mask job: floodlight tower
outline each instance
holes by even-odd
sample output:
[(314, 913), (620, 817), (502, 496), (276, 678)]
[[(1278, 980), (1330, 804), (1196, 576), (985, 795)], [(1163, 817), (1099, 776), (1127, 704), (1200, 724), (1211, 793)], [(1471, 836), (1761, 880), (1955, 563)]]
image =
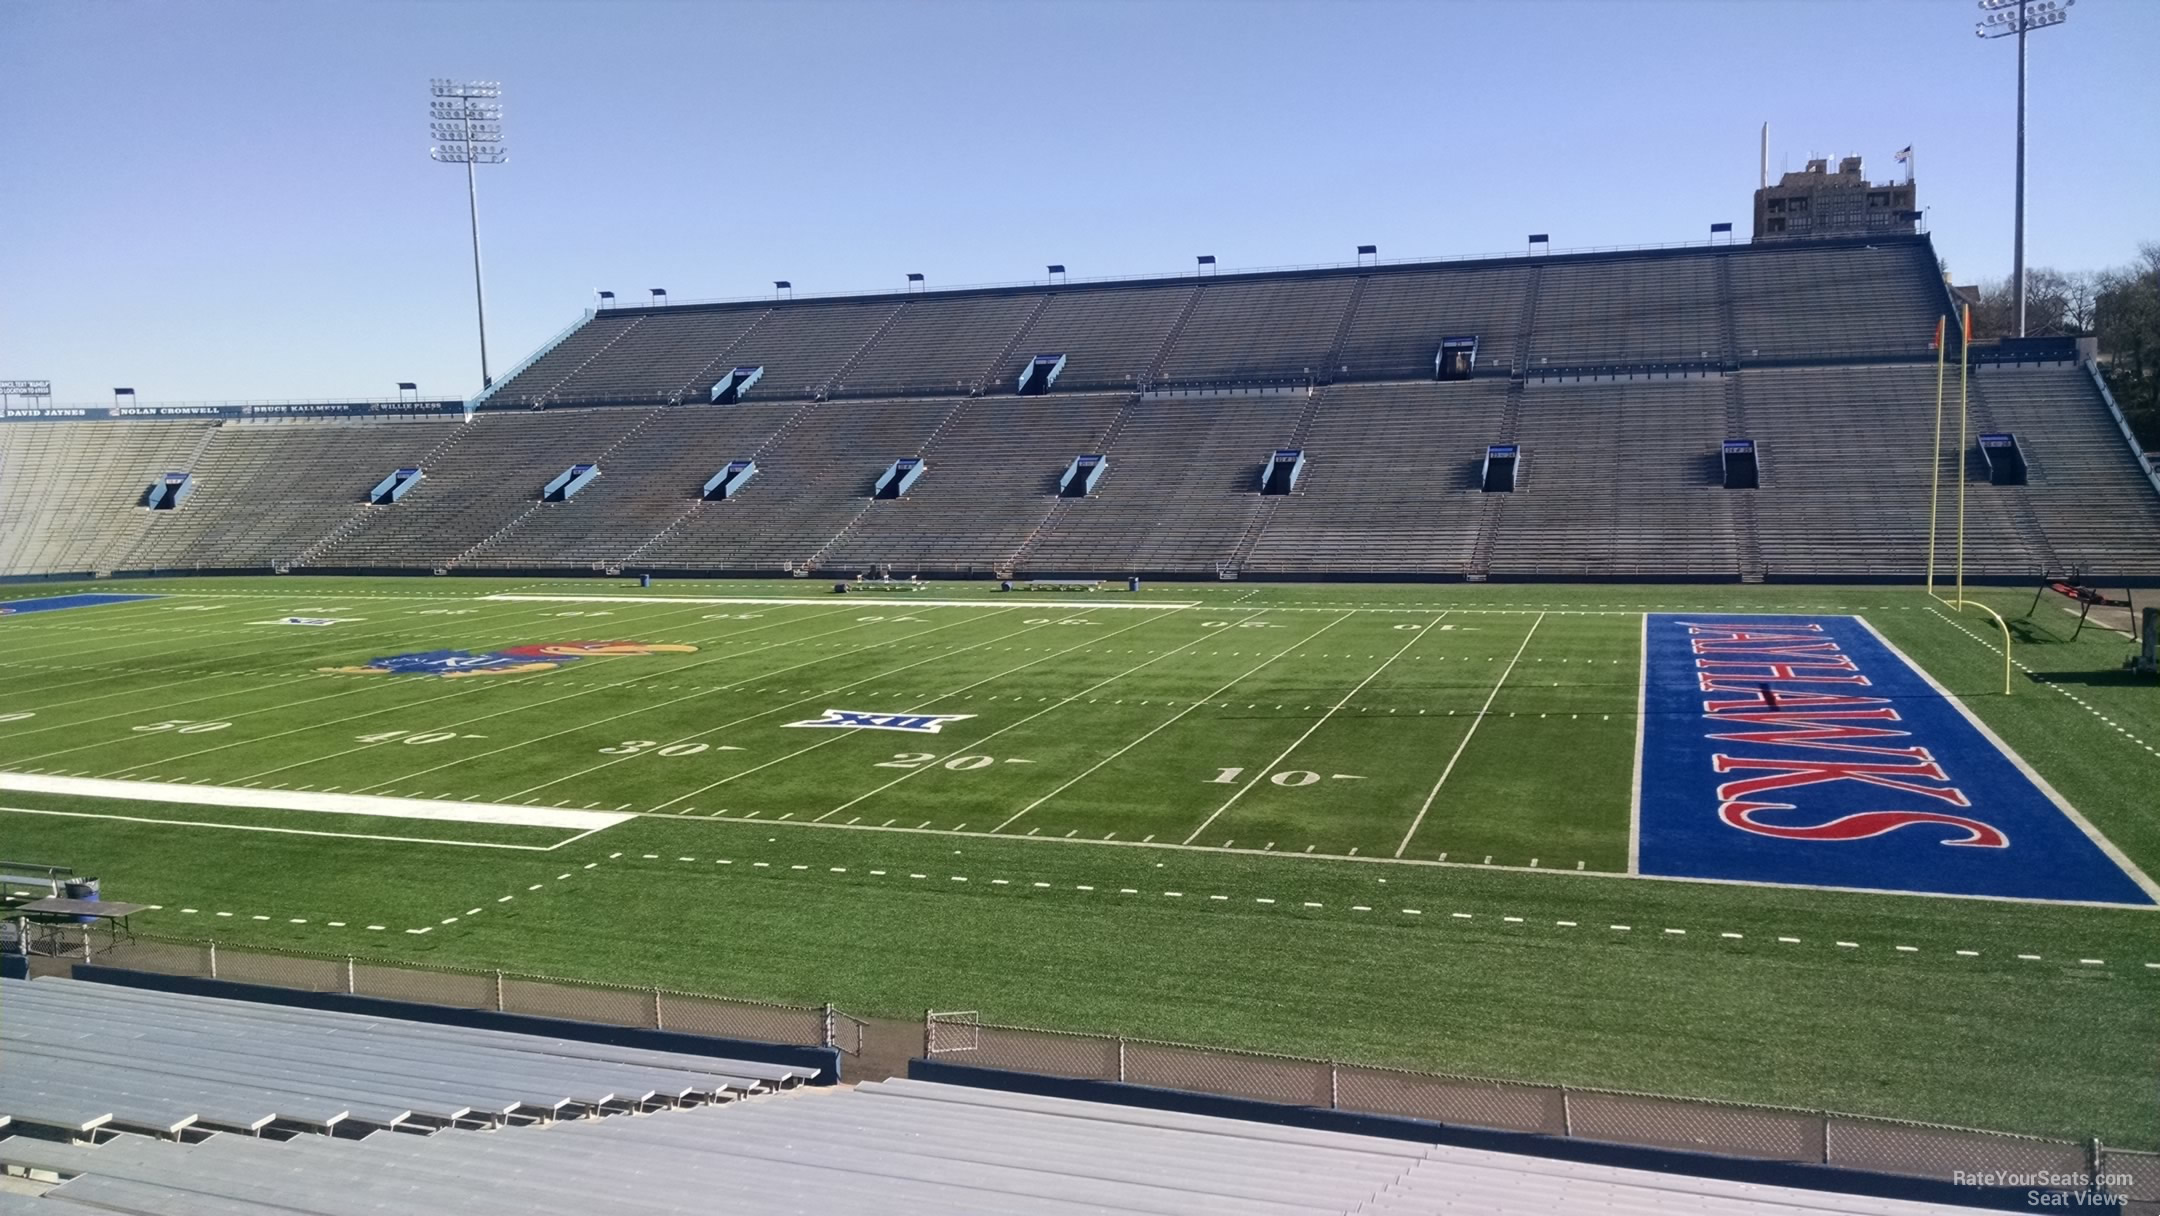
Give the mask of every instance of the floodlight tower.
[(1987, 14), (1975, 27), (1976, 36), (1986, 39), (2015, 35), (2017, 39), (2017, 84), (2015, 230), (2013, 273), (2014, 306), (2017, 336), (2026, 337), (2026, 281), (2024, 269), (2025, 201), (2025, 130), (2027, 63), (2026, 35), (2029, 31), (2063, 23), (2074, 0), (1978, 0), (1979, 7)]
[(488, 363), (483, 280), (477, 217), (476, 165), (506, 163), (508, 150), (503, 141), (501, 87), (498, 81), (460, 81), (438, 78), (431, 80), (431, 132), (435, 142), (429, 152), (436, 162), (464, 165), (467, 169), (469, 207), (483, 390), (492, 384)]

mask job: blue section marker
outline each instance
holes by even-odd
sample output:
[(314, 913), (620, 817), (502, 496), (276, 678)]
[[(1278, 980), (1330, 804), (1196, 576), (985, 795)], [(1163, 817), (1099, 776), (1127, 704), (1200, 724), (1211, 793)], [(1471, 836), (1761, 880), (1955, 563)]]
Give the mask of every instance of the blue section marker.
[(105, 594), (89, 593), (28, 599), (0, 603), (0, 616), (6, 616), (162, 598), (154, 595)]
[(1636, 870), (1650, 875), (1893, 892), (2154, 906), (2156, 888), (1978, 720), (1858, 617), (1649, 613), (1645, 622), (1642, 720), (1638, 760)]

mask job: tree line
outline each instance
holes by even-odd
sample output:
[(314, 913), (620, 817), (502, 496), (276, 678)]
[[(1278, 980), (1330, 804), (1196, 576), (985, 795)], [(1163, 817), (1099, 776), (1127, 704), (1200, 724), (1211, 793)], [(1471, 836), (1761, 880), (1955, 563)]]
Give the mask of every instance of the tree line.
[[(2106, 270), (2067, 272), (2042, 267), (2027, 271), (2027, 334), (2035, 336), (2094, 336), (2098, 341), (2100, 369), (2145, 451), (2160, 451), (2160, 243), (2145, 243), (2131, 263)], [(1990, 341), (2016, 332), (2014, 299), (2009, 279), (1983, 284), (1973, 308), (1974, 341)]]

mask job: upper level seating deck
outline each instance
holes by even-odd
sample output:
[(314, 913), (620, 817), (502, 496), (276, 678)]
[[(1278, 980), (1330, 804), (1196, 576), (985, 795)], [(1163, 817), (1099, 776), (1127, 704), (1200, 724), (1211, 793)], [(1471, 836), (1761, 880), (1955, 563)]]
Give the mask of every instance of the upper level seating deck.
[(1533, 386), (1524, 393), (1515, 439), (1523, 448), (1523, 474), (1498, 523), (1489, 566), (1491, 573), (1605, 577), (1640, 573), (1733, 574), (1740, 569), (1727, 492), (1720, 488), (1716, 465), (1723, 428), (1723, 381), (1691, 380)]
[(557, 343), (515, 374), (496, 386), (491, 396), (492, 403), (498, 405), (529, 405), (542, 403), (556, 396), (556, 391), (581, 368), (610, 346), (623, 340), (641, 320), (641, 314), (608, 311), (593, 315), (572, 330)]
[(141, 569), (234, 569), (272, 566), (292, 559), (360, 509), (368, 489), (393, 469), (419, 465), (427, 453), (456, 434), (458, 422), (447, 417), (376, 421), (228, 423), (217, 427), (193, 470), (196, 485), (182, 510), (144, 513), (142, 537), (125, 559), (127, 567)]
[(589, 400), (662, 403), (684, 398), (703, 402), (709, 400), (710, 385), (729, 369), (711, 366), (760, 321), (763, 309), (696, 312), (680, 323), (657, 323), (662, 318), (651, 319), (593, 358), (550, 393), (554, 400), (573, 402)]
[(1723, 361), (1724, 347), (1713, 263), (1705, 257), (1655, 261), (1559, 261), (1542, 268), (1527, 367), (1642, 365)]
[(2098, 575), (2160, 576), (2160, 495), (2153, 494), (2150, 482), (2126, 456), (2123, 437), (2085, 368), (1994, 369), (1971, 378), (1972, 395), (1987, 410), (1994, 428), (2015, 433), (2028, 462), (2029, 485), (2023, 490), (2058, 561)]
[(877, 477), (895, 458), (921, 455), (929, 439), (966, 398), (893, 401), (835, 400), (806, 405), (777, 438), (756, 455), (760, 472), (739, 494), (723, 502), (706, 503), (636, 557), (639, 567), (775, 571), (807, 561), (874, 503), (870, 496)]
[(1216, 281), (1202, 280), (1199, 300), (1163, 365), (1162, 381), (1169, 384), (1308, 379), (1323, 373), (1333, 340), (1357, 280), (1352, 275), (1320, 277)]
[[(603, 475), (566, 502), (544, 504), (462, 564), (474, 568), (529, 568), (556, 565), (584, 568), (617, 564), (699, 502), (705, 481), (732, 459), (749, 458), (762, 449), (802, 402), (750, 402), (737, 406), (687, 405), (670, 408), (611, 452), (604, 463)], [(556, 464), (566, 467), (572, 458), (558, 451)]]
[[(495, 405), (700, 400), (729, 365), (764, 365), (758, 396), (800, 399), (824, 391), (852, 396), (966, 394), (982, 386), (986, 368), (1036, 315), (1011, 369), (991, 369), (987, 391), (997, 391), (1027, 354), (1066, 353), (1062, 385), (1071, 390), (1136, 388), (1162, 351), (1164, 383), (1186, 385), (1264, 381), (1423, 378), (1443, 336), (1477, 333), (1484, 367), (1508, 367), (1526, 352), (1533, 367), (1638, 365), (1740, 358), (1753, 361), (1908, 355), (1923, 351), (1945, 298), (1925, 238), (1882, 237), (1874, 243), (1818, 242), (1517, 258), (946, 292), (602, 310), (491, 394)], [(1736, 353), (1725, 350), (1721, 275), (1729, 275)], [(1524, 351), (1522, 301), (1533, 280), (1540, 294)], [(1162, 345), (1197, 292), (1196, 306), (1171, 350)], [(1345, 340), (1335, 366), (1325, 366), (1338, 334)], [(1365, 288), (1353, 316), (1344, 315), (1362, 279)]]
[(1029, 331), (1023, 349), (1016, 352), (1009, 368), (998, 368), (986, 390), (992, 393), (1011, 391), (1022, 361), (1035, 354), (1062, 353), (1069, 360), (1057, 383), (1061, 392), (1100, 389), (1135, 389), (1146, 376), (1155, 352), (1160, 348), (1198, 283), (1186, 281), (1108, 289), (1092, 288), (1057, 291)]
[(978, 295), (954, 297), (923, 296), (911, 298), (889, 327), (864, 354), (857, 367), (833, 387), (836, 395), (864, 396), (967, 392), (981, 383), (992, 360), (1002, 352), (1042, 299), (1034, 295)]
[(1449, 336), (1478, 336), (1480, 367), (1509, 368), (1517, 355), (1523, 297), (1533, 271), (1525, 266), (1487, 268), (1467, 267), (1370, 274), (1333, 375), (1353, 380), (1430, 379), (1441, 340)]
[(1864, 246), (1799, 242), (1759, 247), (1736, 247), (1729, 260), (1737, 356), (1743, 363), (1777, 359), (1799, 360), (1875, 356), (1932, 357), (1931, 342), (1936, 322), (1949, 308), (1931, 245), (1923, 240), (1886, 242)]
[(1339, 385), (1327, 389), (1303, 444), (1310, 461), (1294, 493), (1280, 498), (1241, 569), (1255, 573), (1322, 573), (1344, 570), (1372, 573), (1462, 574), (1469, 570), (1483, 505), (1476, 474), (1483, 446), (1498, 437), (1505, 408), (1506, 381), (1490, 379), (1459, 383)]
[(15, 423), (0, 425), (0, 572), (25, 574), (101, 571), (114, 568), (140, 538), (146, 513), (136, 508), (151, 481), (169, 470), (188, 470), (216, 424), (199, 421), (166, 421)]
[(363, 518), (310, 563), (316, 565), (369, 567), (410, 566), (438, 568), (506, 526), (531, 507), (538, 507), (541, 487), (572, 462), (591, 460), (659, 411), (646, 409), (598, 408), (478, 413), (422, 467), (426, 478), (395, 505), (365, 507)]
[(1075, 454), (1100, 451), (1101, 440), (1129, 398), (1123, 395), (1059, 395), (1052, 397), (987, 396), (967, 403), (924, 454), (931, 468), (904, 498), (877, 502), (824, 554), (823, 565), (842, 570), (888, 565), (899, 573), (989, 572), (1017, 552), (1056, 505), (1059, 476)]
[(910, 302), (903, 298), (890, 297), (856, 302), (818, 302), (774, 307), (771, 315), (734, 348), (733, 364), (764, 366), (765, 372), (753, 393), (757, 398), (800, 399), (816, 396), (840, 372), (871, 337)]
[(1109, 453), (1110, 466), (1091, 498), (1071, 499), (1019, 564), (1022, 572), (1097, 572), (1206, 571), (1232, 559), (1241, 540), (1260, 509), (1259, 470), (1266, 453), (1288, 439), (1307, 400), (1302, 394), (1150, 398), (1134, 404)]

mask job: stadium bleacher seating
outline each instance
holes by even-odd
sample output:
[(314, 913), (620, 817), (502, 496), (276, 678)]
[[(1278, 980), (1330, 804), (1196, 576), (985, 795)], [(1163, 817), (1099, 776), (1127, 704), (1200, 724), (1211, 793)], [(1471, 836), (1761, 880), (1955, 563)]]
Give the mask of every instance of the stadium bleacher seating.
[(123, 423), (79, 422), (21, 423), (0, 427), (0, 573), (109, 572), (116, 554), (125, 554), (137, 541), (145, 514), (136, 507), (151, 480), (167, 470), (190, 468), (217, 428), (207, 421), (130, 421)]
[(126, 568), (156, 570), (264, 568), (286, 561), (362, 510), (366, 489), (394, 468), (419, 464), (433, 449), (456, 434), (454, 422), (433, 417), (372, 422), (276, 422), (219, 424), (193, 467), (197, 488), (183, 510), (142, 514), (139, 537), (120, 562)]
[[(591, 314), (480, 398), (470, 418), (56, 421), (0, 425), (0, 575), (251, 568), (895, 573), (1470, 578), (1919, 578), (1926, 559), (1937, 320), (1949, 306), (1931, 243), (1924, 236), (1720, 246), (826, 299), (610, 309)], [(2076, 567), (2098, 577), (2160, 578), (2160, 502), (2085, 367), (1990, 367), (1974, 375), (1969, 433), (2014, 430), (2030, 464), (2027, 485), (1990, 485), (1975, 448), (1965, 452), (1967, 570), (1977, 577), (2020, 579)], [(1738, 436), (1760, 442), (1760, 488), (1728, 491), (1718, 483), (1719, 442)], [(1481, 494), (1476, 474), (1486, 445), (1521, 444), (1521, 479), (1511, 494)], [(1282, 446), (1305, 451), (1305, 473), (1291, 494), (1260, 495), (1260, 464)], [(1059, 499), (1056, 478), (1079, 451), (1109, 457), (1092, 496)], [(1469, 380), (1434, 383), (1441, 339), (1476, 336), (1479, 358)], [(196, 491), (175, 511), (140, 509), (149, 481), (176, 469), (192, 472)], [(604, 474), (568, 502), (541, 504), (539, 488), (569, 465), (589, 460)], [(904, 457), (935, 466), (902, 498), (872, 499), (878, 473)], [(755, 459), (758, 476), (725, 502), (701, 499), (703, 483), (732, 459)], [(1040, 354), (1066, 359), (1048, 395), (1016, 396), (1019, 370)], [(395, 505), (367, 505), (366, 487), (408, 465), (426, 476)], [(712, 387), (738, 365), (765, 371), (738, 404), (708, 405)], [(1958, 456), (1945, 452), (1945, 491), (1956, 489)]]

